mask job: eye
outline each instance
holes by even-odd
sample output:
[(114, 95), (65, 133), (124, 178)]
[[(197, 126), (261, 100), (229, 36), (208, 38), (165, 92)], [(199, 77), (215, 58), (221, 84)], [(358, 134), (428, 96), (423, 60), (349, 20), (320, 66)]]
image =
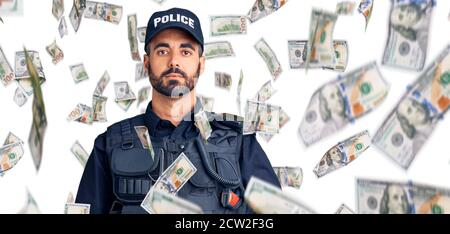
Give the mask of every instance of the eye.
[(183, 50), (182, 53), (183, 56), (188, 56), (192, 55), (192, 52), (188, 50)]
[(167, 55), (168, 53), (168, 51), (166, 50), (159, 50), (155, 53), (157, 53), (157, 55)]

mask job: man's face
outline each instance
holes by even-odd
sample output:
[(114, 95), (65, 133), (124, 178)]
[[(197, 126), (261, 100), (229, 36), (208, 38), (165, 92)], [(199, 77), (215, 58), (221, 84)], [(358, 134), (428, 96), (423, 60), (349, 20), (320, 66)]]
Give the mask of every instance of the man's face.
[(420, 14), (414, 6), (407, 5), (403, 5), (393, 9), (393, 11), (391, 15), (391, 22), (395, 25), (399, 25), (407, 27), (413, 27), (420, 19)]
[(193, 90), (198, 80), (199, 75), (203, 73), (205, 61), (205, 56), (200, 57), (199, 53), (200, 45), (188, 34), (182, 30), (174, 29), (168, 29), (159, 33), (153, 38), (149, 44), (149, 54), (144, 56), (144, 62), (145, 66), (148, 70), (151, 84), (156, 91), (168, 97), (177, 98), (188, 93)]
[(332, 148), (329, 152), (330, 159), (334, 162), (335, 162), (335, 163), (340, 161), (341, 159), (341, 155), (339, 151), (335, 146), (334, 148)]
[(413, 100), (409, 99), (406, 99), (400, 103), (398, 107), (398, 113), (408, 120), (409, 123), (414, 126), (419, 126), (425, 124), (427, 121), (427, 113), (423, 106), (419, 103)]
[(337, 86), (335, 85), (328, 85), (323, 88), (321, 92), (327, 103), (328, 108), (335, 114), (337, 114), (341, 115), (344, 111), (344, 106), (343, 99)]
[(390, 187), (389, 187), (387, 192), (388, 192), (389, 201), (388, 205), (389, 213), (400, 214), (408, 213), (407, 212), (407, 204), (408, 204), (406, 195), (402, 187), (398, 186), (392, 186)]

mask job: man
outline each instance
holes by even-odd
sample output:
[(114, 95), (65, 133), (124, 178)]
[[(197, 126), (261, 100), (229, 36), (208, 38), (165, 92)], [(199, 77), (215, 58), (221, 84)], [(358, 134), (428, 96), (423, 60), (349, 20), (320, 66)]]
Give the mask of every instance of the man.
[(388, 185), (385, 189), (383, 193), (382, 199), (380, 202), (380, 214), (407, 214), (412, 213), (412, 211), (409, 204), (407, 192), (403, 189), (403, 187), (398, 185), (392, 184), (393, 185)]
[[(194, 123), (194, 116), (201, 108), (200, 100), (196, 98), (195, 86), (205, 67), (204, 45), (200, 22), (196, 15), (185, 9), (173, 8), (166, 11), (156, 12), (152, 15), (148, 23), (145, 44), (144, 64), (148, 71), (150, 82), (153, 88), (152, 99), (144, 114), (124, 120), (109, 127), (106, 132), (98, 136), (82, 177), (77, 196), (76, 203), (91, 203), (91, 213), (139, 213), (146, 212), (139, 206), (147, 192), (165, 169), (183, 152), (190, 160), (197, 170), (187, 183), (178, 191), (176, 195), (200, 205), (205, 213), (247, 213), (251, 212), (243, 200), (244, 190), (251, 176), (258, 177), (280, 187), (279, 182), (266, 155), (257, 141), (254, 134), (242, 136), (242, 122), (229, 120), (236, 120), (237, 116), (227, 115), (224, 121), (222, 115), (207, 113), (212, 128), (212, 132), (206, 143)], [(154, 155), (139, 142), (139, 137), (133, 129), (138, 126), (147, 127), (150, 136)]]

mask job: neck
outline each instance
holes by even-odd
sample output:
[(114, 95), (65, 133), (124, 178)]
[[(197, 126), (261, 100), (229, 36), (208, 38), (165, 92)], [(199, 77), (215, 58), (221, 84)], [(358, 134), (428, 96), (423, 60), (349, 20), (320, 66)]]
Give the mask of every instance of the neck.
[(196, 103), (195, 89), (187, 94), (181, 97), (177, 98), (173, 98), (165, 96), (153, 89), (152, 96), (152, 110), (159, 118), (170, 121), (174, 126), (178, 126), (183, 119), (184, 116), (191, 111), (192, 111)]

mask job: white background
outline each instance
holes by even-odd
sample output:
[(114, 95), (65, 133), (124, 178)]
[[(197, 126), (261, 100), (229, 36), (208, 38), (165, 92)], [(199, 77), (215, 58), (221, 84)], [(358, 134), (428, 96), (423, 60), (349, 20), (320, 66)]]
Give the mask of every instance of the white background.
[[(248, 35), (209, 37), (209, 15), (246, 15), (255, 0), (228, 1), (224, 0), (168, 0), (162, 6), (150, 0), (128, 1), (108, 0), (109, 3), (123, 5), (124, 13), (119, 25), (83, 18), (79, 31), (75, 34), (68, 18), (72, 4), (71, 0), (65, 0), (65, 15), (70, 34), (61, 40), (58, 31), (58, 23), (51, 13), (52, 0), (38, 1), (25, 0), (23, 17), (4, 17), (5, 24), (0, 24), (0, 44), (13, 68), (15, 52), (25, 48), (39, 51), (47, 81), (42, 87), (48, 121), (42, 163), (39, 172), (35, 170), (27, 141), (31, 125), (31, 99), (20, 109), (13, 101), (15, 83), (6, 88), (0, 86), (0, 142), (11, 131), (25, 141), (25, 154), (16, 166), (0, 179), (0, 213), (16, 213), (26, 202), (26, 187), (32, 193), (42, 213), (63, 213), (65, 201), (69, 192), (76, 193), (83, 169), (69, 149), (77, 139), (90, 154), (95, 137), (106, 130), (107, 126), (128, 117), (139, 114), (146, 104), (136, 107), (136, 102), (126, 113), (113, 102), (115, 97), (113, 83), (117, 81), (128, 81), (136, 95), (139, 88), (150, 84), (147, 80), (135, 81), (135, 63), (130, 56), (127, 29), (127, 15), (137, 13), (138, 27), (145, 26), (151, 14), (155, 11), (176, 7), (184, 7), (196, 12), (201, 21), (206, 42), (224, 40), (232, 42), (236, 57), (207, 60), (206, 69), (197, 86), (198, 93), (215, 98), (214, 111), (237, 113), (235, 100), (240, 68), (244, 73), (242, 100), (253, 97), (258, 90), (271, 76), (264, 62), (252, 46), (263, 36), (275, 52), (282, 65), (283, 73), (274, 84), (278, 91), (268, 102), (282, 106), (292, 119), (270, 143), (260, 141), (273, 166), (299, 166), (303, 169), (304, 179), (300, 189), (286, 189), (319, 213), (333, 213), (342, 202), (355, 210), (355, 180), (360, 177), (403, 181), (410, 180), (450, 188), (450, 148), (448, 144), (450, 125), (448, 118), (441, 122), (407, 171), (402, 169), (375, 147), (371, 147), (355, 161), (341, 169), (318, 179), (312, 171), (323, 155), (330, 147), (354, 134), (366, 129), (373, 135), (405, 91), (407, 85), (415, 80), (421, 73), (395, 69), (381, 66), (382, 73), (391, 85), (389, 95), (377, 110), (307, 149), (302, 145), (297, 136), (297, 129), (313, 92), (323, 84), (336, 78), (339, 73), (331, 71), (311, 70), (306, 76), (304, 70), (289, 70), (287, 39), (307, 39), (312, 6), (334, 11), (337, 1), (323, 0), (291, 0), (278, 11), (248, 26)], [(365, 18), (356, 11), (353, 16), (338, 17), (333, 38), (348, 40), (350, 54), (347, 72), (374, 60), (380, 63), (387, 36), (389, 0), (376, 0), (370, 22), (365, 33)], [(107, 109), (108, 123), (95, 123), (91, 126), (67, 121), (66, 117), (79, 102), (90, 106), (95, 85), (106, 69), (110, 73), (111, 80), (104, 93), (108, 98)], [(438, 0), (431, 23), (427, 66), (448, 43), (450, 23), (447, 18), (450, 8), (450, 1)], [(228, 72), (234, 77), (231, 92), (214, 87), (214, 71)], [(64, 52), (64, 60), (55, 66), (44, 48), (55, 39)], [(90, 78), (78, 84), (74, 83), (68, 66), (83, 62)], [(140, 43), (141, 57), (144, 48)]]

